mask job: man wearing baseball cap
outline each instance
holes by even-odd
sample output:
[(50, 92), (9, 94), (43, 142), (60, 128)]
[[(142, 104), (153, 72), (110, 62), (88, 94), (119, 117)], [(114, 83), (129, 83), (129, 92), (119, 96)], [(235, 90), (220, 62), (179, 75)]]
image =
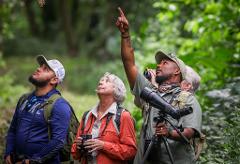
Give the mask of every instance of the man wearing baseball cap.
[[(195, 136), (199, 136), (199, 132), (201, 127), (201, 122), (202, 116), (201, 109), (194, 95), (190, 96), (184, 106), (185, 107), (192, 107), (193, 112), (178, 119), (175, 119), (168, 114), (164, 113), (166, 118), (176, 127), (181, 127), (184, 138), (167, 122), (163, 122), (156, 124), (155, 117), (159, 118), (159, 114), (165, 110), (159, 107), (159, 109), (153, 106), (147, 101), (140, 98), (142, 91), (147, 87), (172, 105), (173, 99), (174, 101), (181, 92), (180, 83), (186, 76), (186, 66), (182, 60), (172, 53), (166, 53), (162, 51), (157, 51), (155, 55), (156, 65), (156, 81), (159, 86), (155, 86), (140, 73), (138, 71), (134, 58), (134, 52), (131, 43), (129, 31), (129, 23), (122, 10), (119, 7), (119, 16), (117, 20), (116, 25), (121, 33), (121, 54), (123, 63), (130, 87), (135, 98), (135, 101), (142, 110), (143, 118), (144, 118), (137, 153), (134, 162), (136, 164), (141, 164), (145, 163), (149, 164), (161, 163), (168, 164), (172, 163), (177, 164), (188, 164), (195, 163), (195, 158), (194, 150), (189, 141), (193, 139)], [(181, 110), (177, 104), (173, 107), (177, 110)], [(153, 138), (158, 140), (152, 140)]]
[[(60, 164), (59, 150), (64, 147), (63, 146), (66, 139), (68, 129), (71, 115), (71, 110), (67, 101), (61, 97), (60, 92), (56, 89), (57, 85), (63, 81), (65, 74), (65, 70), (62, 64), (57, 59), (47, 60), (42, 54), (36, 58), (39, 66), (33, 74), (29, 78), (29, 82), (35, 86), (35, 90), (31, 93), (23, 95), (19, 100), (7, 135), (7, 141), (5, 155), (5, 160), (8, 164), (20, 162), (21, 163), (43, 163)], [(51, 116), (46, 122), (45, 115), (45, 107), (51, 100), (55, 100), (51, 112)], [(49, 128), (51, 132), (51, 136), (49, 138)]]

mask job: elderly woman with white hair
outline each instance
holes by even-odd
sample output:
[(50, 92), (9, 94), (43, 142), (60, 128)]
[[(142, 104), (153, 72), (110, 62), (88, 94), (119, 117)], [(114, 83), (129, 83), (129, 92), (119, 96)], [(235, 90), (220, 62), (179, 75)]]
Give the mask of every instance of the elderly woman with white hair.
[(180, 93), (175, 99), (172, 104), (172, 105), (176, 104), (174, 105), (178, 104), (179, 108), (182, 109), (186, 105), (187, 101), (191, 96), (192, 94), (196, 94), (195, 93), (199, 87), (201, 78), (198, 73), (189, 66), (186, 65), (186, 75), (185, 79), (182, 80), (180, 84), (181, 91)]
[(83, 164), (125, 164), (128, 160), (133, 159), (136, 153), (136, 139), (133, 119), (128, 111), (120, 107), (120, 105), (124, 100), (126, 93), (126, 89), (124, 84), (120, 78), (113, 74), (105, 73), (103, 77), (100, 80), (98, 86), (96, 90), (99, 100), (98, 104), (89, 111), (84, 114), (82, 118), (74, 144), (72, 146), (72, 152), (73, 158), (79, 160)]
[(197, 72), (193, 70), (190, 66), (186, 66), (186, 77), (181, 83), (181, 88), (183, 91), (187, 91), (193, 93), (195, 93), (199, 87), (201, 78)]

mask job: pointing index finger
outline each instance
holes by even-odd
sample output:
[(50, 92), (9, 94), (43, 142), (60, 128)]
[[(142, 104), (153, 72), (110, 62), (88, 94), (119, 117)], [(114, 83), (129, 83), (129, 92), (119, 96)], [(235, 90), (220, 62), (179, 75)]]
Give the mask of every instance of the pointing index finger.
[(120, 16), (124, 16), (125, 18), (125, 16), (121, 8), (119, 6), (118, 8), (120, 15)]

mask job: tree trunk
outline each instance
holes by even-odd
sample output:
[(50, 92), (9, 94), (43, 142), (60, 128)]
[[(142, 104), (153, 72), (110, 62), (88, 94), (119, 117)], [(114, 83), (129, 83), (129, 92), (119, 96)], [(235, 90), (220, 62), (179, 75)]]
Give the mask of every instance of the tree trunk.
[(33, 0), (24, 0), (24, 2), (26, 9), (26, 14), (30, 29), (30, 30), (32, 34), (32, 35), (37, 36), (39, 34), (39, 30), (38, 26), (36, 22), (36, 19), (35, 14), (32, 8), (32, 4)]
[(78, 49), (72, 26), (72, 22), (70, 8), (70, 2), (65, 0), (60, 0), (60, 16), (62, 19), (62, 24), (64, 31), (66, 39), (67, 49), (68, 47), (68, 52), (71, 57), (73, 57), (77, 56), (78, 50)]
[[(59, 15), (58, 10), (56, 12), (56, 8), (59, 7), (54, 5), (58, 5), (59, 2), (57, 2), (53, 0), (44, 0), (46, 1), (46, 5), (43, 5), (45, 6), (41, 8), (42, 13), (41, 17), (42, 19), (42, 33), (45, 39), (46, 38), (51, 39), (55, 39), (58, 34), (59, 30), (54, 26), (53, 27), (53, 23), (55, 25), (56, 24), (58, 20), (57, 21), (58, 16), (59, 18), (58, 13)], [(56, 35), (51, 35), (54, 34)]]

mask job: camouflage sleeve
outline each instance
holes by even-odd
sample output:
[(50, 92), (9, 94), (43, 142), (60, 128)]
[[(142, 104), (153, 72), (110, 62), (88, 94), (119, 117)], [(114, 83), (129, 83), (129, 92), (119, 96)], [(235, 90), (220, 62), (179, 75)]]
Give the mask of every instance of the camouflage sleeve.
[(182, 123), (183, 128), (193, 128), (199, 135), (201, 132), (202, 116), (202, 111), (200, 106), (197, 100), (194, 95), (190, 95), (187, 100), (186, 104), (187, 106), (191, 106), (193, 110), (194, 111), (190, 114), (183, 117), (182, 117), (180, 122)]

